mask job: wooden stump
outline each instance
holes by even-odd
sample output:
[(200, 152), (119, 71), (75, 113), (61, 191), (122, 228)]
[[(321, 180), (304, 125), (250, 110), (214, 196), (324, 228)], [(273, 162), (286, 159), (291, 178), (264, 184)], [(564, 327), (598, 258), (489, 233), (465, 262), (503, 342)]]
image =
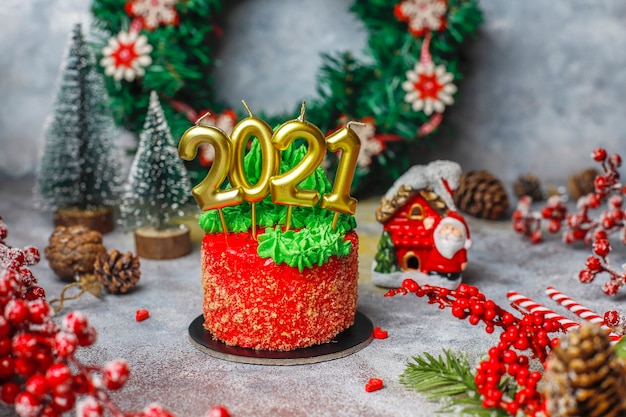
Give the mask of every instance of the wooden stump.
[(145, 227), (134, 230), (136, 252), (137, 256), (150, 259), (171, 259), (181, 257), (191, 252), (191, 242), (189, 229), (184, 225), (163, 229), (157, 229), (153, 227)]
[(113, 214), (111, 209), (107, 207), (103, 207), (94, 209), (83, 209), (70, 207), (58, 209), (54, 214), (54, 226), (64, 226), (83, 225), (92, 230), (98, 231), (103, 234), (111, 232), (114, 226), (113, 219)]

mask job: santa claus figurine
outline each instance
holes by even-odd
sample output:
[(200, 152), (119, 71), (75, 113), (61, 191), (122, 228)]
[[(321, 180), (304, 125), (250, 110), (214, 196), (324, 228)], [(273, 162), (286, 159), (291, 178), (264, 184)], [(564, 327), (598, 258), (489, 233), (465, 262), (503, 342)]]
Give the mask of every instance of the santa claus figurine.
[(429, 275), (438, 275), (452, 281), (460, 280), (461, 276), (461, 272), (465, 270), (467, 265), (467, 251), (471, 246), (471, 241), (469, 237), (469, 230), (463, 217), (455, 211), (449, 211), (438, 223), (433, 232), (433, 249), (429, 255), (428, 264), (430, 267)]

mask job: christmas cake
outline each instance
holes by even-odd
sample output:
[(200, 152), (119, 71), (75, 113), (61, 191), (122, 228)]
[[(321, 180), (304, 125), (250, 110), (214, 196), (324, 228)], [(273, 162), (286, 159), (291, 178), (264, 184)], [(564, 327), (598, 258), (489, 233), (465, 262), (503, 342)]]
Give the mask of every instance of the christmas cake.
[[(222, 208), (223, 219), (216, 210), (205, 211), (200, 218), (200, 225), (206, 233), (201, 244), (204, 326), (214, 338), (229, 345), (260, 350), (273, 350), (288, 351), (328, 342), (353, 324), (357, 305), (358, 260), (358, 240), (353, 216), (323, 209), (318, 206), (303, 207), (274, 204), (270, 195), (256, 204), (253, 212), (250, 202)], [(323, 169), (319, 169), (299, 186), (303, 189), (316, 190), (322, 195), (333, 189)], [(302, 157), (305, 151), (303, 147), (290, 153), (283, 153), (283, 160), (287, 162), (287, 167), (295, 165)], [(246, 164), (247, 176), (255, 179), (254, 164)], [(254, 144), (245, 160), (254, 159), (257, 148)]]

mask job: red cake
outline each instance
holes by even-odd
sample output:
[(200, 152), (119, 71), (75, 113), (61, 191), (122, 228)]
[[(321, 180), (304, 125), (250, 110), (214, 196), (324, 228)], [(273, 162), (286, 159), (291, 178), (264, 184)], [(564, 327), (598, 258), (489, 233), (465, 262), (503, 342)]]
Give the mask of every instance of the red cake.
[(296, 267), (274, 262), (273, 258), (262, 258), (257, 254), (258, 242), (248, 233), (206, 233), (202, 245), (202, 270), (204, 327), (217, 339), (229, 345), (262, 350), (276, 350), (287, 351), (329, 342), (338, 334), (353, 324), (357, 305), (358, 260), (358, 238), (355, 230), (346, 233), (345, 239), (351, 242), (350, 253), (345, 256), (332, 256), (323, 264), (300, 270)]

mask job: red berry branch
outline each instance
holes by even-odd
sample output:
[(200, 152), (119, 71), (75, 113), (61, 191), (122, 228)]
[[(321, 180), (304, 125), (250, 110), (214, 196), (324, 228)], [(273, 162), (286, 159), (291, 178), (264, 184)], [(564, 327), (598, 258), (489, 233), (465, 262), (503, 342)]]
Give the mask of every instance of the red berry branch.
[[(129, 378), (130, 371), (125, 361), (117, 359), (100, 366), (83, 365), (74, 355), (79, 348), (94, 345), (98, 334), (84, 314), (77, 312), (68, 313), (59, 325), (53, 319), (53, 311), (45, 298), (45, 291), (41, 288), (29, 267), (40, 262), (39, 250), (31, 246), (20, 249), (8, 246), (6, 240), (8, 231), (0, 216), (0, 401), (13, 407), (20, 417), (48, 417), (59, 416), (75, 408), (77, 417), (101, 417), (107, 412), (114, 417), (173, 417), (172, 413), (157, 405), (151, 405), (138, 412), (122, 412), (110, 398), (109, 392), (121, 389)], [(214, 407), (209, 414), (228, 417), (228, 412), (222, 407)]]
[[(621, 165), (621, 157), (617, 154), (608, 155), (604, 148), (596, 148), (591, 155), (593, 160), (601, 164), (602, 173), (596, 176), (594, 183), (594, 192), (579, 198), (577, 202), (577, 212), (567, 215), (567, 208), (561, 199), (557, 196), (550, 197), (545, 206), (538, 212), (531, 210), (532, 200), (529, 196), (525, 196), (520, 199), (513, 215), (513, 227), (516, 232), (529, 237), (532, 243), (538, 243), (542, 241), (542, 223), (547, 222), (547, 230), (551, 233), (558, 233), (565, 224), (566, 228), (563, 233), (563, 239), (565, 243), (570, 244), (581, 240), (585, 245), (590, 245), (598, 232), (603, 232), (607, 235), (621, 231), (621, 241), (626, 245), (626, 230), (625, 213), (622, 207), (626, 187), (619, 182), (619, 174), (617, 170)], [(606, 208), (596, 217), (592, 217), (592, 211), (600, 208), (606, 202)]]
[[(530, 362), (534, 359), (544, 363), (553, 346), (559, 341), (557, 337), (550, 338), (549, 334), (562, 331), (563, 327), (557, 320), (547, 317), (545, 312), (538, 311), (530, 313), (520, 310), (521, 318), (507, 311), (488, 298), (474, 286), (462, 284), (455, 290), (435, 286), (425, 285), (421, 286), (411, 279), (405, 279), (401, 288), (389, 290), (384, 296), (405, 295), (412, 292), (418, 297), (428, 297), (428, 304), (437, 304), (441, 309), (450, 308), (453, 316), (463, 320), (467, 319), (472, 326), (484, 322), (486, 333), (493, 333), (496, 327), (501, 329), (499, 343), (488, 350), (488, 358), (479, 363), (474, 379), (478, 392), (483, 398), (483, 407), (501, 409), (514, 416), (520, 412), (528, 416), (538, 416), (545, 411), (545, 399), (537, 389), (537, 384), (542, 378), (541, 371), (530, 371)], [(512, 391), (504, 388), (506, 377), (514, 380), (516, 385)]]
[(593, 281), (599, 273), (608, 273), (609, 279), (604, 284), (602, 288), (605, 294), (610, 295), (615, 295), (618, 291), (626, 282), (626, 265), (622, 265), (622, 270), (621, 272), (611, 267), (608, 256), (611, 251), (611, 246), (608, 240), (605, 232), (601, 230), (596, 233), (592, 248), (593, 255), (588, 257), (585, 264), (585, 268), (580, 271), (578, 276), (581, 283), (589, 283)]

